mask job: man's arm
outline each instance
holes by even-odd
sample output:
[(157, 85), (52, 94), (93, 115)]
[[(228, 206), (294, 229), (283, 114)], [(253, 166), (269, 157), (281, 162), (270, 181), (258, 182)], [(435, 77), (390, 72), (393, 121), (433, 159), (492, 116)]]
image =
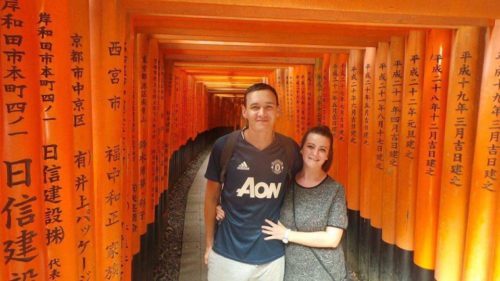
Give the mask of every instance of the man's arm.
[(220, 183), (212, 180), (207, 180), (207, 183), (205, 193), (205, 204), (204, 208), (205, 226), (205, 232), (206, 246), (204, 258), (205, 264), (209, 263), (208, 262), (208, 255), (213, 245), (214, 236), (215, 232), (216, 218), (216, 207), (219, 203), (219, 200), (221, 191), (221, 187)]

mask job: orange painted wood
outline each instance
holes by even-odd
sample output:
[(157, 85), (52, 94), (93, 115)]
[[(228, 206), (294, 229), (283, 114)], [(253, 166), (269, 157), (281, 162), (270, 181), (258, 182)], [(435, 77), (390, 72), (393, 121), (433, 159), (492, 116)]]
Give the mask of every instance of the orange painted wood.
[(278, 117), (275, 128), (277, 132), (286, 134), (286, 108), (285, 95), (283, 73), (280, 68), (275, 70), (269, 76), (269, 82), (275, 89), (277, 91), (280, 111), (279, 119)]
[(339, 158), (338, 180), (346, 189), (348, 184), (348, 136), (348, 92), (347, 79), (349, 54), (339, 54), (339, 92), (338, 109), (339, 107), (338, 116), (338, 137), (336, 137), (336, 142), (338, 149), (337, 153)]
[(384, 161), (384, 172), (382, 190), (382, 239), (389, 244), (395, 244), (395, 222), (396, 204), (397, 178), (399, 155), (399, 139), (401, 108), (401, 101), (403, 88), (404, 68), (404, 38), (400, 37), (391, 37), (390, 46), (387, 65), (388, 66), (387, 81), (387, 87), (385, 108)]
[[(492, 247), (494, 247), (493, 254), (493, 264), (489, 270), (489, 276), (491, 280), (498, 280), (500, 277), (500, 239), (498, 235), (495, 235), (495, 239), (494, 244)], [(500, 231), (500, 208), (498, 208), (498, 205), (500, 201), (500, 193), (497, 192), (496, 202), (497, 206), (495, 214), (495, 233), (498, 234)]]
[(307, 125), (307, 71), (304, 66), (299, 66), (294, 68), (294, 74), (296, 97), (296, 118), (297, 130), (295, 133), (295, 138), (300, 141), (304, 132), (305, 132)]
[[(37, 29), (45, 31), (38, 33), (40, 44), (51, 44), (51, 50), (40, 50), (40, 54), (54, 56), (49, 60), (40, 63), (40, 92), (42, 113), (40, 117), (43, 131), (42, 138), (42, 173), (44, 180), (43, 188), (44, 200), (43, 204), (45, 224), (44, 236), (47, 247), (47, 266), (46, 278), (57, 280), (78, 279), (78, 257), (76, 233), (76, 208), (88, 205), (89, 198), (77, 200), (75, 193), (74, 184), (73, 130), (75, 123), (72, 118), (67, 117), (73, 115), (72, 100), (73, 96), (65, 93), (71, 92), (71, 72), (72, 62), (77, 60), (74, 56), (71, 47), (72, 42), (69, 31), (66, 27), (70, 24), (68, 12), (70, 1), (61, 1), (57, 3), (47, 1), (43, 1)], [(90, 115), (87, 120), (91, 122)]]
[(385, 108), (387, 92), (387, 63), (389, 48), (389, 44), (386, 42), (380, 42), (377, 47), (375, 61), (373, 109), (372, 114), (373, 114), (374, 132), (374, 163), (375, 169), (373, 173), (372, 191), (370, 193), (370, 224), (377, 229), (382, 229), (382, 194), (384, 170), (384, 157), (385, 135)]
[[(171, 156), (177, 149), (177, 142), (176, 140), (178, 132), (178, 107), (176, 103), (177, 101), (177, 93), (179, 86), (179, 73), (178, 69), (174, 67), (171, 74), (172, 78), (172, 82), (170, 92), (170, 125), (169, 140), (170, 146), (169, 145), (170, 152)], [(216, 116), (212, 115), (211, 122), (214, 124), (211, 126), (215, 126), (216, 120)], [(213, 102), (211, 110), (214, 110), (215, 106), (215, 94)]]
[(123, 85), (123, 101), (121, 129), (123, 160), (123, 168), (126, 172), (123, 176), (122, 192), (123, 196), (122, 205), (122, 234), (123, 238), (122, 243), (122, 252), (121, 261), (123, 268), (121, 277), (125, 280), (131, 280), (132, 270), (132, 259), (136, 252), (135, 240), (137, 235), (137, 210), (138, 212), (137, 195), (138, 188), (137, 181), (138, 161), (136, 156), (137, 152), (136, 145), (137, 141), (136, 136), (137, 131), (136, 114), (137, 106), (135, 100), (136, 99), (134, 85), (134, 65), (135, 35), (133, 26), (129, 24), (124, 27), (124, 45), (123, 50), (124, 54), (123, 59), (124, 70)]
[(363, 65), (362, 95), (361, 126), (361, 148), (360, 173), (360, 214), (362, 218), (369, 219), (371, 216), (370, 198), (374, 180), (375, 160), (375, 135), (374, 135), (376, 123), (374, 121), (374, 105), (375, 67), (376, 48), (370, 47), (365, 50)]
[(444, 150), (441, 185), (436, 260), (436, 278), (444, 280), (457, 280), (461, 278), (463, 262), (463, 256), (469, 199), (471, 173), (476, 125), (477, 102), (479, 94), (480, 78), (483, 46), (481, 42), (482, 33), (480, 29), (464, 27), (458, 29), (454, 37), (450, 72), (449, 89), (447, 103)]
[[(500, 277), (500, 239), (498, 239), (498, 235), (496, 236), (495, 237), (495, 243), (494, 247), (495, 247), (493, 254), (493, 265), (490, 269), (489, 278), (491, 280), (498, 280)], [(500, 230), (500, 208), (498, 208), (498, 203), (500, 199), (499, 193), (497, 193), (497, 197), (496, 202), (497, 205), (495, 217), (495, 233), (498, 233)]]
[(330, 58), (329, 79), (329, 90), (330, 94), (329, 101), (329, 119), (327, 123), (331, 130), (334, 137), (333, 142), (333, 160), (332, 165), (330, 169), (329, 175), (333, 178), (338, 180), (339, 159), (338, 146), (338, 125), (339, 103), (339, 63), (338, 64), (339, 58), (338, 54), (332, 54)]
[[(168, 189), (170, 183), (168, 179), (169, 179), (169, 172), (170, 158), (173, 153), (172, 149), (171, 136), (172, 125), (171, 120), (172, 120), (171, 111), (172, 90), (173, 84), (173, 65), (172, 61), (165, 61), (165, 72), (164, 76), (165, 82), (165, 93), (164, 91), (165, 99), (165, 134), (164, 138), (165, 154), (166, 168), (165, 166), (166, 180), (167, 181), (166, 188)], [(203, 110), (207, 111), (209, 110), (208, 97), (204, 105), (205, 109)], [(205, 122), (208, 129), (209, 118), (207, 115)]]
[(91, 33), (91, 51), (93, 55), (91, 60), (93, 115), (94, 175), (94, 182), (96, 198), (96, 264), (97, 280), (117, 280), (121, 279), (122, 262), (121, 258), (122, 212), (122, 181), (124, 172), (121, 159), (121, 120), (123, 97), (123, 46), (124, 34), (120, 32), (120, 10), (115, 2), (90, 1)]
[(330, 105), (330, 83), (329, 79), (330, 79), (329, 73), (331, 61), (331, 54), (323, 54), (322, 74), (321, 79), (322, 91), (320, 101), (320, 107), (318, 119), (320, 124), (326, 125), (328, 126), (329, 119), (331, 106)]
[[(92, 133), (92, 111), (91, 78), (90, 30), (89, 4), (87, 0), (72, 1), (68, 8), (68, 12), (70, 23), (70, 40), (71, 44), (68, 56), (72, 58), (70, 69), (71, 76), (70, 78), (72, 98), (72, 111), (71, 118), (73, 125), (73, 140), (74, 148), (73, 155), (74, 175), (73, 184), (76, 198), (75, 202), (77, 231), (78, 273), (79, 278), (91, 280), (96, 280), (96, 256), (95, 233), (95, 209), (92, 152), (93, 148)], [(82, 57), (70, 55), (82, 53)]]
[[(32, 1), (28, 2), (11, 2), (0, 9), (0, 18), (5, 19), (10, 16), (11, 20), (4, 21), (0, 29), (0, 47), (2, 51), (0, 55), (0, 103), (2, 107), (0, 117), (1, 136), (0, 141), (1, 164), (0, 177), (0, 242), (4, 251), (3, 257), (0, 263), (0, 280), (13, 280), (26, 276), (32, 279), (45, 279), (47, 272), (43, 202), (44, 196), (42, 188), (43, 182), (41, 112), (40, 83), (40, 73), (41, 61), (39, 55), (39, 42), (36, 29), (42, 1)], [(21, 241), (26, 241), (25, 246)]]
[(414, 240), (414, 263), (424, 269), (433, 270), (435, 266), (435, 248), (437, 236), (438, 210), (439, 206), (439, 193), (441, 181), (441, 172), (444, 136), (444, 125), (446, 114), (446, 104), (448, 88), (448, 77), (450, 61), (451, 43), (451, 30), (429, 30), (427, 36), (424, 77), (422, 95), (420, 137), (418, 161), (419, 165), (416, 196), (416, 206)]
[[(197, 109), (195, 91), (195, 80), (193, 76), (189, 74), (189, 78), (188, 91), (189, 95), (188, 97), (189, 101), (188, 105), (191, 110), (191, 116), (194, 120), (195, 116), (195, 112)], [(189, 139), (190, 139), (194, 140), (196, 136), (196, 128), (197, 124), (195, 122), (191, 122), (191, 130), (189, 134)], [(190, 119), (186, 120), (187, 121)]]
[(196, 92), (195, 103), (197, 107), (195, 112), (196, 116), (197, 123), (196, 130), (197, 134), (201, 133), (204, 131), (203, 126), (203, 120), (206, 118), (204, 114), (204, 107), (203, 109), (204, 103), (204, 98), (205, 92), (204, 94), (205, 89), (203, 86), (203, 84), (197, 81), (196, 82)]
[(138, 86), (140, 79), (138, 79), (140, 71), (137, 66), (141, 64), (137, 57), (137, 47), (135, 34), (131, 33), (127, 41), (127, 51), (131, 54), (127, 56), (127, 67), (132, 72), (129, 76), (129, 71), (126, 72), (128, 76), (126, 87), (127, 102), (127, 116), (129, 131), (129, 161), (128, 170), (130, 174), (130, 199), (129, 203), (130, 213), (130, 251), (132, 255), (138, 254), (140, 247), (140, 202), (141, 193), (139, 185), (139, 144), (138, 140), (139, 134), (139, 126), (138, 113), (139, 105), (137, 101), (139, 100)]
[(147, 54), (147, 67), (146, 92), (147, 106), (146, 113), (147, 115), (145, 124), (147, 132), (145, 147), (146, 159), (146, 188), (145, 192), (146, 224), (148, 225), (154, 223), (154, 212), (157, 198), (156, 163), (156, 144), (157, 136), (156, 132), (157, 122), (157, 99), (158, 95), (157, 90), (157, 83), (158, 47), (156, 39), (151, 39), (148, 41)]
[(286, 67), (285, 70), (286, 79), (285, 83), (288, 108), (289, 108), (289, 123), (288, 128), (290, 135), (297, 142), (301, 141), (297, 137), (297, 113), (297, 104), (296, 88), (295, 90), (296, 84), (294, 72), (293, 67)]
[(135, 53), (134, 78), (136, 82), (134, 91), (136, 96), (135, 103), (137, 107), (137, 113), (135, 117), (137, 125), (137, 154), (136, 158), (138, 162), (137, 179), (137, 204), (138, 212), (137, 217), (138, 235), (134, 240), (134, 246), (137, 250), (140, 245), (140, 235), (145, 234), (146, 232), (146, 190), (147, 182), (146, 178), (147, 155), (146, 145), (147, 139), (147, 88), (148, 70), (147, 66), (148, 56), (147, 52), (148, 40), (144, 34), (137, 34), (136, 38)]
[(322, 119), (321, 115), (323, 100), (323, 71), (325, 62), (324, 57), (316, 59), (316, 62), (314, 66), (313, 73), (312, 81), (313, 87), (312, 112), (310, 115), (310, 120), (308, 126), (308, 128), (313, 126), (317, 124), (321, 124), (321, 119)]
[(401, 117), (399, 141), (399, 145), (400, 151), (397, 184), (396, 207), (396, 245), (400, 248), (411, 252), (414, 248), (415, 193), (416, 195), (418, 163), (421, 103), (424, 73), (425, 51), (425, 32), (421, 31), (410, 31), (407, 41), (406, 46), (404, 68), (404, 83), (402, 96)]
[[(467, 5), (468, 2), (461, 1), (457, 2), (447, 0), (443, 2), (426, 5), (396, 1), (389, 1), (381, 3), (349, 2), (336, 3), (328, 2), (316, 2), (312, 3), (303, 1), (263, 2), (256, 3), (251, 1), (236, 1), (232, 0), (220, 1), (207, 0), (188, 3), (169, 2), (169, 5), (164, 5), (164, 1), (154, 1), (145, 6), (140, 2), (127, 0), (127, 5), (135, 11), (145, 11), (150, 10), (156, 13), (189, 15), (198, 17), (223, 18), (227, 15), (232, 15), (232, 18), (241, 19), (256, 19), (260, 21), (271, 19), (278, 22), (290, 22), (301, 23), (313, 21), (313, 24), (319, 22), (332, 22), (365, 24), (372, 28), (381, 25), (392, 25), (397, 24), (401, 26), (414, 25), (437, 26), (477, 25), (485, 26), (497, 15), (493, 12), (498, 10), (498, 4), (494, 2), (481, 0), (474, 6)], [(364, 32), (359, 34), (357, 29), (345, 29), (355, 35), (365, 36)], [(365, 33), (369, 34), (374, 31), (368, 28)], [(429, 15), (434, 15), (439, 11), (440, 17)], [(301, 28), (307, 30), (307, 26)], [(317, 27), (313, 25), (316, 32)], [(476, 18), (471, 17), (472, 13)], [(328, 36), (335, 36), (335, 33)]]
[(294, 122), (294, 112), (295, 108), (294, 105), (294, 101), (292, 88), (292, 76), (290, 73), (290, 68), (282, 68), (283, 74), (283, 86), (284, 94), (285, 100), (284, 98), (283, 104), (285, 108), (285, 113), (284, 117), (286, 125), (285, 128), (286, 134), (294, 139), (294, 131), (292, 130)]
[(314, 66), (306, 66), (306, 80), (307, 78), (306, 87), (306, 119), (305, 127), (303, 133), (304, 134), (307, 129), (313, 126), (316, 122), (316, 107), (317, 109), (316, 103), (318, 99), (318, 93), (317, 89), (321, 87), (316, 86), (316, 81), (315, 77), (318, 72), (320, 73), (321, 65), (321, 60), (317, 59)]
[(165, 113), (165, 65), (160, 52), (159, 56), (158, 67), (158, 78), (157, 76), (158, 84), (158, 123), (159, 125), (157, 131), (158, 136), (157, 147), (158, 153), (157, 157), (158, 165), (157, 169), (158, 177), (158, 191), (159, 195), (158, 202), (160, 214), (163, 214), (164, 210), (164, 206), (161, 200), (163, 192), (166, 190), (165, 165), (166, 164), (165, 160), (166, 154), (164, 143), (165, 143), (164, 135), (166, 118)]
[(482, 81), (478, 109), (478, 118), (475, 140), (474, 157), (471, 174), (471, 186), (463, 266), (463, 280), (495, 280), (492, 276), (488, 276), (490, 269), (494, 267), (494, 249), (495, 237), (500, 236), (499, 231), (495, 232), (495, 210), (499, 208), (497, 197), (499, 182), (497, 177), (500, 164), (498, 148), (500, 147), (500, 141), (498, 135), (500, 131), (500, 90), (498, 86), (500, 74), (500, 21), (497, 21), (488, 39), (483, 68)]
[(363, 55), (363, 51), (359, 50), (351, 50), (349, 54), (348, 71), (348, 92), (347, 96), (348, 112), (348, 118), (347, 122), (348, 128), (347, 133), (348, 147), (348, 163), (347, 161), (348, 171), (347, 198), (347, 205), (349, 209), (359, 211), (360, 170), (361, 166), (360, 162), (361, 158), (361, 121), (362, 109)]

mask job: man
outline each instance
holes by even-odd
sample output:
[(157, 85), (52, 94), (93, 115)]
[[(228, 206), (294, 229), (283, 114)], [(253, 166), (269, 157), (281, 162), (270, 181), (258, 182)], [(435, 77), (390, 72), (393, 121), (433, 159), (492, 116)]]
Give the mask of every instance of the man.
[[(224, 182), (220, 182), (221, 165), (220, 161), (222, 152), (228, 139), (228, 135), (219, 138), (214, 145), (205, 176), (207, 180), (205, 199), (205, 217), (206, 241), (205, 262), (208, 266), (208, 281), (244, 281), (249, 280), (282, 281), (284, 272), (284, 247), (282, 241), (274, 240), (265, 241), (261, 228), (267, 218), (277, 222), (287, 183), (291, 180), (290, 176), (300, 168), (298, 146), (292, 139), (274, 132), (274, 126), (279, 113), (278, 100), (275, 88), (263, 83), (257, 83), (246, 90), (242, 114), (247, 121), (247, 125), (238, 136), (230, 159), (227, 164)], [(219, 201), (225, 212), (225, 218), (215, 231), (216, 222), (215, 213)]]

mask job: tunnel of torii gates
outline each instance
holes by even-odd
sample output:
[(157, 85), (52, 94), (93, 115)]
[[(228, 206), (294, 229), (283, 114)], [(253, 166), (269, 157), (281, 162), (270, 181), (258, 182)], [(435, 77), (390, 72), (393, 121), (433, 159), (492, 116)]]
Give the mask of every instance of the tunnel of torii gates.
[(500, 20), (499, 1), (447, 1), (402, 3), (395, 1), (352, 1), (333, 4), (327, 1), (194, 1), (0, 0), (1, 173), (0, 202), (0, 280), (151, 280), (151, 265), (166, 218), (166, 192), (194, 157), (222, 133), (240, 127), (243, 90), (255, 82), (267, 82), (278, 90), (281, 112), (276, 129), (298, 141), (307, 128), (320, 123), (328, 125), (334, 133), (334, 163), (329, 174), (346, 187), (349, 223), (345, 238), (348, 265), (363, 280), (500, 280), (500, 214), (498, 188), (500, 121)]

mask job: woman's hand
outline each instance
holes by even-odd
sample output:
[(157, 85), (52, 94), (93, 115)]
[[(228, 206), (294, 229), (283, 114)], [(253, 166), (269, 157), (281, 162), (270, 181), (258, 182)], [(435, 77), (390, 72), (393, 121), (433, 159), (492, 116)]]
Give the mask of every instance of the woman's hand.
[(217, 205), (216, 208), (216, 220), (218, 221), (222, 221), (225, 217), (225, 213), (221, 206), (222, 205)]
[(265, 222), (269, 225), (263, 225), (262, 227), (262, 231), (265, 235), (266, 234), (270, 236), (264, 238), (264, 240), (273, 240), (271, 239), (278, 240), (283, 240), (285, 233), (287, 229), (281, 222), (275, 223), (270, 220), (266, 219)]

